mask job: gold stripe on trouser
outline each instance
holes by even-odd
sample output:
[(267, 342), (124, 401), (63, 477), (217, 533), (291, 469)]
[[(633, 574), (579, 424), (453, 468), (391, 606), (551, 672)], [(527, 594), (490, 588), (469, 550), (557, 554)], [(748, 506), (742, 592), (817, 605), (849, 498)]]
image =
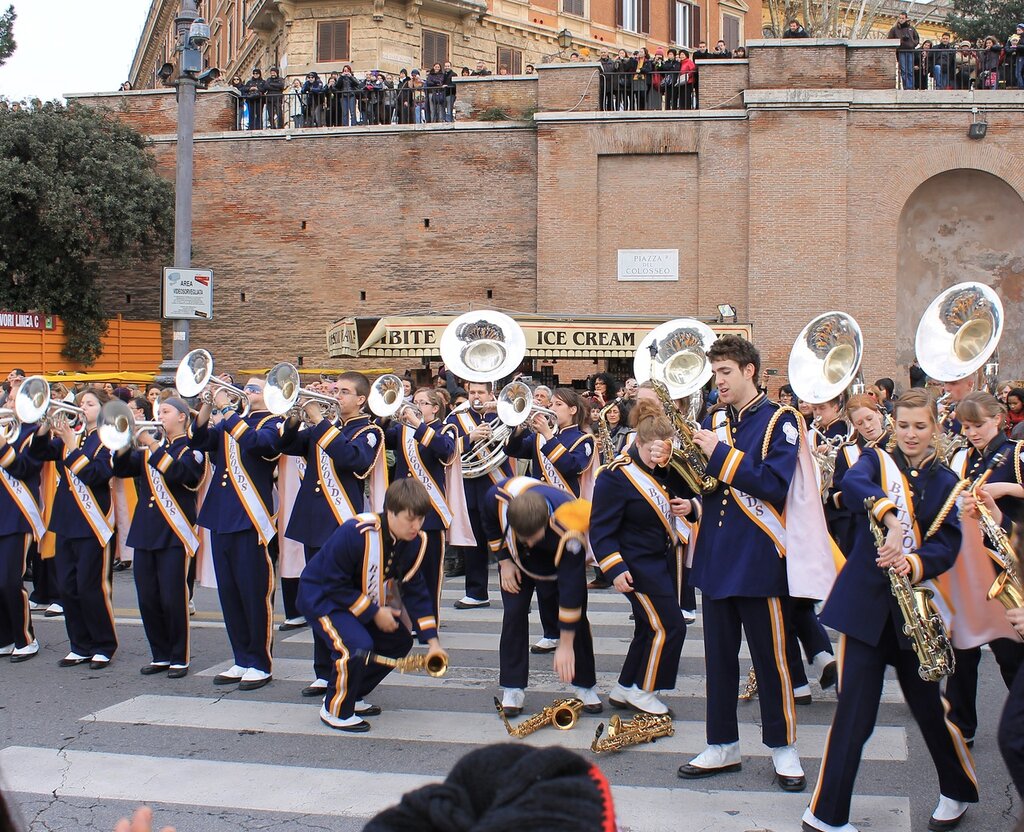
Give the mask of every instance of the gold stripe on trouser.
[(335, 662), (336, 670), (336, 676), (335, 691), (327, 707), (330, 714), (336, 717), (340, 717), (340, 707), (347, 693), (347, 664), (349, 657), (349, 652), (346, 648), (328, 616), (321, 616), (318, 620), (321, 625), (330, 638), (334, 649), (340, 654), (340, 658)]
[[(22, 582), (20, 592), (22, 599), (23, 621), (23, 633), (26, 645), (32, 642), (33, 638), (31, 630), (31, 616), (29, 602), (29, 596)], [(24, 536), (23, 553), (21, 575), (25, 574), (27, 567), (28, 556), (33, 538), (31, 534), (26, 533)]]
[(262, 547), (264, 552), (268, 575), (267, 584), (267, 590), (265, 596), (266, 630), (267, 635), (266, 640), (265, 647), (269, 665), (268, 672), (272, 670), (273, 619), (273, 598), (275, 587), (275, 575), (274, 566), (269, 553), (268, 547), (265, 543)]
[(444, 564), (446, 544), (445, 543), (445, 530), (439, 530), (440, 550), (438, 568), (438, 574), (435, 610), (436, 625), (439, 629), (441, 622), (441, 618), (440, 614), (444, 576)]
[(112, 574), (112, 564), (111, 562), (113, 551), (112, 541), (116, 540), (113, 535), (110, 540), (103, 546), (102, 557), (102, 561), (101, 580), (103, 592), (103, 597), (109, 620), (111, 631), (116, 633), (112, 603), (112, 584), (110, 577)]
[(634, 592), (635, 596), (647, 615), (649, 624), (654, 631), (651, 647), (643, 682), (642, 689), (651, 692), (655, 691), (656, 677), (666, 639), (666, 631), (654, 606), (649, 597), (639, 592)]
[(184, 564), (185, 575), (184, 592), (184, 606), (186, 629), (185, 638), (186, 638), (184, 662), (186, 665), (190, 664), (190, 626), (189, 603), (188, 575), (191, 561), (191, 557), (186, 549), (185, 551)]
[[(811, 812), (816, 814), (817, 803), (827, 767), (828, 759), (828, 752), (833, 728), (831, 725), (827, 733), (817, 782), (810, 803)], [(846, 640), (845, 634), (840, 634), (836, 652), (837, 672), (837, 693), (841, 692), (845, 656)]]
[(780, 599), (776, 597), (767, 598), (772, 632), (773, 649), (780, 680), (783, 709), (787, 727), (787, 744), (793, 744), (796, 740), (796, 725), (795, 702), (791, 679), (786, 658), (786, 638), (783, 614)]
[(950, 706), (945, 697), (941, 697), (945, 724), (964, 772), (977, 788), (978, 783), (972, 754), (960, 730), (948, 717)]

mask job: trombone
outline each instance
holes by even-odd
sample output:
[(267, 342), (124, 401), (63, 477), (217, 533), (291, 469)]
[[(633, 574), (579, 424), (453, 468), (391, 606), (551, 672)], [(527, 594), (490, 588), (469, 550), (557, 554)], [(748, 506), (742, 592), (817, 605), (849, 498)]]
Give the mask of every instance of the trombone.
[(225, 392), (231, 404), (242, 417), (247, 416), (251, 407), (245, 391), (216, 377), (213, 373), (214, 366), (211, 354), (203, 349), (197, 349), (188, 353), (180, 362), (175, 375), (175, 386), (179, 394), (185, 398), (202, 397), (204, 401), (212, 401), (214, 392), (218, 390)]
[(103, 405), (97, 421), (97, 430), (101, 444), (113, 452), (137, 446), (139, 434), (148, 432), (157, 434), (159, 438), (163, 439), (163, 425), (158, 421), (136, 421), (130, 407), (119, 399), (114, 399)]
[(15, 400), (15, 413), (20, 422), (31, 424), (37, 423), (46, 418), (61, 414), (67, 417), (70, 425), (77, 431), (84, 430), (86, 421), (84, 410), (71, 402), (52, 399), (49, 385), (42, 376), (31, 376), (22, 383)]
[(300, 387), (300, 376), (295, 366), (287, 362), (282, 362), (275, 365), (268, 374), (264, 393), (264, 398), (267, 409), (276, 416), (283, 416), (294, 410), (301, 410), (307, 403), (315, 402), (327, 411), (326, 418), (332, 421), (341, 420), (340, 408), (336, 399), (328, 395)]

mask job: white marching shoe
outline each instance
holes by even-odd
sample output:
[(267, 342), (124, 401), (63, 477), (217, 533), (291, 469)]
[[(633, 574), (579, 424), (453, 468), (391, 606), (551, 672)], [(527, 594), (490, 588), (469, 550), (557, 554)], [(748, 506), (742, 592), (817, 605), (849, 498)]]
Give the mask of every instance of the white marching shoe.
[(644, 691), (640, 689), (635, 685), (625, 688), (617, 684), (610, 694), (610, 702), (614, 707), (629, 709), (640, 712), (657, 715), (670, 713), (669, 708), (657, 698), (654, 692)]
[(814, 656), (812, 660), (812, 665), (818, 674), (819, 682), (820, 687), (824, 690), (836, 684), (838, 679), (838, 669), (836, 660), (833, 654), (823, 651)]
[(574, 690), (576, 698), (580, 699), (583, 703), (583, 712), (590, 714), (597, 714), (603, 712), (603, 706), (596, 687), (584, 688), (575, 686)]
[(771, 749), (775, 772), (781, 788), (785, 791), (802, 791), (806, 785), (806, 778), (800, 760), (798, 751), (793, 744)]
[(680, 767), (677, 773), (679, 777), (686, 779), (696, 779), (741, 770), (742, 764), (739, 742), (734, 743), (709, 745), (688, 763)]
[(501, 707), (506, 716), (519, 716), (522, 712), (525, 700), (525, 690), (517, 688), (504, 688), (503, 693)]
[(830, 825), (817, 818), (808, 806), (802, 817), (802, 829), (806, 832), (859, 832), (856, 828), (849, 823), (839, 826)]
[(39, 653), (40, 646), (37, 640), (33, 640), (24, 647), (14, 649), (11, 654), (11, 663), (17, 663), (22, 662), (27, 660)]
[(970, 806), (968, 802), (957, 801), (940, 794), (937, 805), (929, 821), (928, 828), (931, 832), (940, 832), (957, 828)]

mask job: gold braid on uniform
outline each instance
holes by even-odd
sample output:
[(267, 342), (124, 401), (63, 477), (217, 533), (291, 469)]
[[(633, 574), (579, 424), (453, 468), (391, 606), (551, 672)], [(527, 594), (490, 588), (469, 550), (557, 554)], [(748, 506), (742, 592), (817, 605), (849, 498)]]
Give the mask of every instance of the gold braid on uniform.
[(942, 524), (954, 507), (957, 499), (964, 490), (970, 487), (971, 484), (969, 480), (964, 479), (959, 481), (952, 491), (950, 495), (925, 535), (923, 540), (926, 540), (933, 536), (938, 531)]
[(359, 429), (348, 441), (353, 442), (364, 433), (369, 432), (373, 432), (377, 437), (377, 442), (373, 459), (369, 465), (363, 473), (352, 472), (355, 477), (360, 480), (365, 480), (372, 473), (381, 452), (384, 446), (383, 433), (377, 425), (370, 423)]
[(779, 405), (777, 411), (772, 417), (766, 430), (762, 445), (761, 454), (762, 461), (767, 455), (769, 450), (771, 438), (775, 427), (780, 417), (786, 413), (793, 413), (797, 418), (797, 422), (799, 437), (797, 442), (803, 443), (803, 431), (799, 430), (802, 418), (802, 414), (790, 405)]

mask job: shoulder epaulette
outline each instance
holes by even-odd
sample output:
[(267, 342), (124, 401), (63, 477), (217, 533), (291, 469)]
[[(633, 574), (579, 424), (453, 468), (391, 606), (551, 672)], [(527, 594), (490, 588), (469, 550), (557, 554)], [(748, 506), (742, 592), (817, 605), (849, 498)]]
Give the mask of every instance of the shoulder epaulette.
[(372, 513), (361, 513), (356, 515), (357, 525), (357, 531), (362, 534), (372, 531), (379, 531), (381, 527), (380, 519), (379, 515)]

